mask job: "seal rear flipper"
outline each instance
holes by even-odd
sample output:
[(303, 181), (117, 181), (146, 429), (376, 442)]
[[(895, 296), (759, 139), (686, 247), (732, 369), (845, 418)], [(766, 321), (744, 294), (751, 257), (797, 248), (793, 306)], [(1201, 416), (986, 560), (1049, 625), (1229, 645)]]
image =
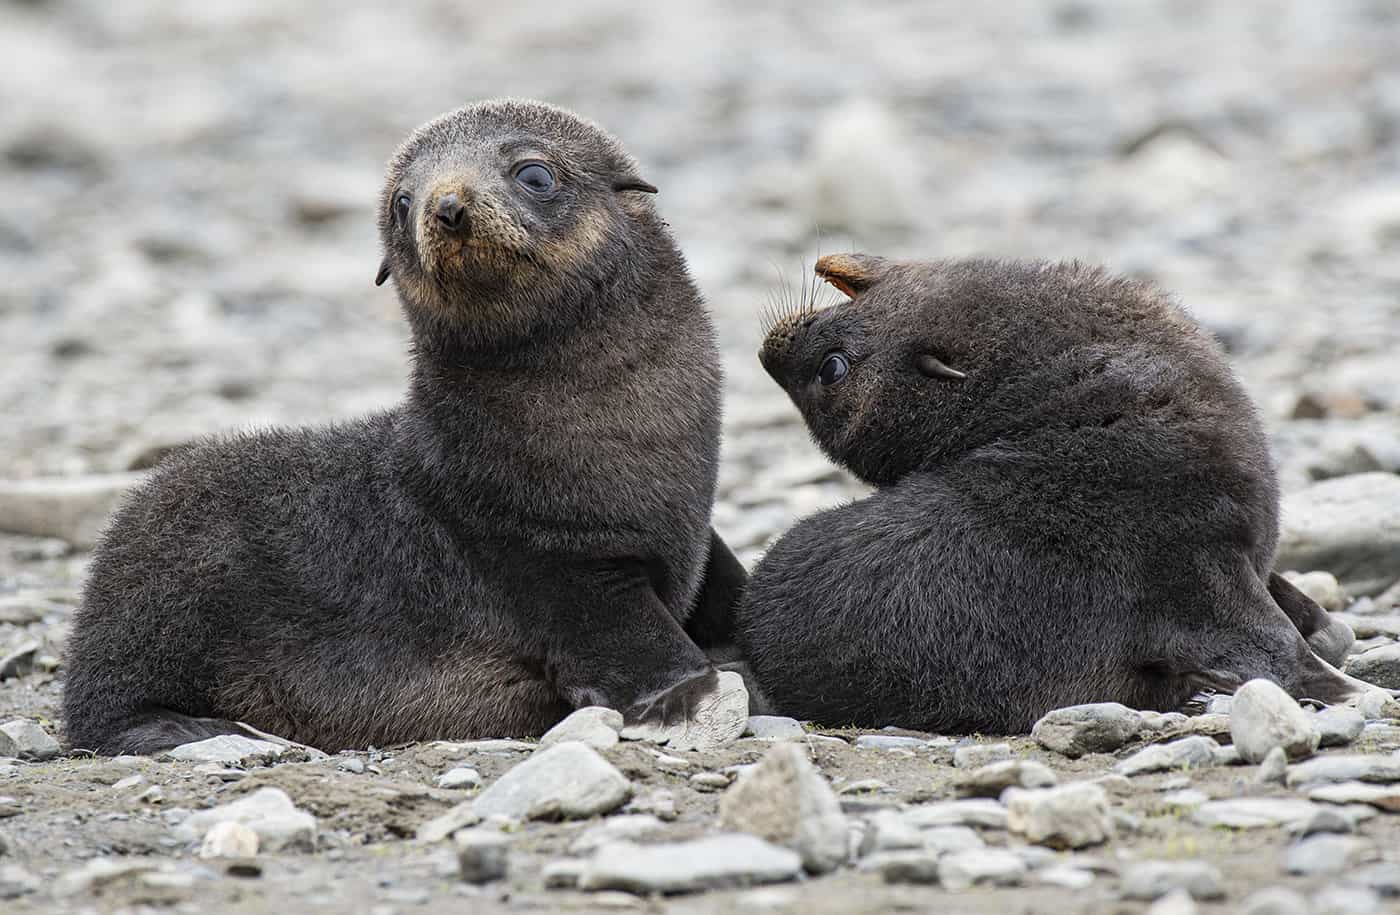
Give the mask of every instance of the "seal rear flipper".
[(165, 708), (157, 708), (131, 716), (117, 727), (95, 747), (74, 747), (75, 750), (91, 750), (101, 755), (155, 755), (184, 744), (224, 735), (238, 735), (267, 740), (268, 736), (231, 720), (191, 716)]
[(1312, 650), (1331, 666), (1341, 666), (1355, 640), (1354, 634), (1347, 624), (1330, 616), (1328, 612), (1277, 572), (1271, 572), (1268, 579), (1268, 593), (1307, 641)]
[(748, 577), (746, 570), (719, 535), (711, 528), (708, 558), (703, 578), (685, 628), (686, 634), (718, 664), (739, 659), (739, 651), (735, 643), (734, 610), (742, 596)]

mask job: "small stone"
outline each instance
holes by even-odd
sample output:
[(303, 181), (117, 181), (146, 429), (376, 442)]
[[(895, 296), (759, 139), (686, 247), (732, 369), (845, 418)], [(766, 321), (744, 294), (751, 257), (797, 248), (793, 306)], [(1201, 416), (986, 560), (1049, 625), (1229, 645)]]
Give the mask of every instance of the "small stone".
[(297, 808), (285, 792), (278, 788), (264, 787), (236, 801), (192, 814), (176, 827), (176, 836), (185, 841), (200, 841), (215, 824), (225, 821), (240, 823), (250, 828), (258, 835), (262, 848), (273, 852), (289, 849), (312, 850), (318, 829), (315, 817)]
[(1164, 794), (1161, 799), (1162, 808), (1167, 811), (1192, 811), (1210, 800), (1209, 796), (1200, 790), (1192, 789), (1185, 789)]
[(631, 784), (617, 769), (590, 747), (577, 741), (569, 741), (544, 748), (505, 773), (477, 797), (473, 805), (476, 814), (484, 818), (495, 815), (518, 819), (559, 819), (582, 818), (608, 813), (625, 803), (632, 791)]
[(219, 858), (227, 858), (242, 859), (255, 857), (258, 853), (260, 841), (257, 833), (246, 825), (237, 821), (227, 820), (215, 823), (205, 834), (197, 856), (204, 859)]
[(1375, 755), (1353, 754), (1349, 755), (1327, 755), (1291, 766), (1286, 774), (1286, 784), (1290, 787), (1295, 787), (1327, 782), (1331, 783), (1353, 781), (1384, 783), (1400, 782), (1400, 758)]
[(0, 681), (26, 676), (33, 671), (36, 656), (41, 647), (37, 640), (29, 639), (22, 640), (0, 659)]
[(1316, 751), (1320, 738), (1309, 717), (1289, 694), (1276, 684), (1266, 679), (1254, 679), (1236, 689), (1230, 720), (1231, 741), (1245, 761), (1260, 764), (1273, 747), (1282, 747), (1289, 758), (1295, 760), (1308, 757)]
[(1308, 791), (1308, 797), (1313, 800), (1334, 804), (1351, 804), (1358, 803), (1367, 804), (1388, 812), (1400, 812), (1400, 784), (1379, 785), (1353, 781), (1325, 784)]
[(1341, 611), (1347, 603), (1347, 595), (1335, 576), (1325, 571), (1314, 571), (1305, 573), (1287, 572), (1283, 576), (1296, 588), (1327, 611)]
[[(360, 759), (353, 757), (342, 757), (334, 759), (334, 767), (338, 770), (348, 772), (354, 774), (363, 774), (366, 769), (365, 763)], [(453, 769), (452, 771), (462, 771)]]
[(1365, 860), (1371, 850), (1368, 843), (1352, 836), (1323, 833), (1305, 838), (1289, 847), (1284, 856), (1284, 869), (1291, 874), (1302, 875), (1337, 874)]
[(1244, 764), (1243, 759), (1239, 752), (1238, 748), (1232, 745), (1225, 746), (1218, 746), (1212, 751), (1213, 757), (1214, 765), (1218, 767), (1226, 767)]
[(1118, 703), (1097, 703), (1067, 707), (1051, 711), (1037, 721), (1032, 730), (1032, 736), (1040, 746), (1072, 758), (1077, 758), (1088, 753), (1113, 752), (1138, 735), (1143, 726), (1141, 714)]
[(1198, 807), (1193, 815), (1193, 821), (1205, 827), (1222, 826), (1238, 829), (1246, 829), (1294, 825), (1300, 827), (1310, 819), (1319, 809), (1318, 805), (1306, 800), (1295, 798), (1232, 798), (1212, 801)]
[(800, 722), (790, 717), (766, 715), (758, 715), (748, 717), (743, 735), (765, 740), (789, 740), (806, 738), (807, 734)]
[(987, 885), (1003, 887), (1021, 885), (1025, 880), (1027, 869), (1025, 862), (1013, 852), (999, 849), (979, 849), (948, 854), (939, 859), (939, 880), (946, 889), (957, 891), (964, 890), (976, 885)]
[(862, 870), (873, 870), (879, 873), (885, 883), (900, 884), (931, 885), (939, 882), (939, 856), (914, 850), (879, 854), (862, 863)]
[(674, 821), (678, 815), (674, 794), (668, 789), (654, 789), (644, 794), (636, 796), (627, 804), (625, 809), (626, 813), (650, 814), (664, 821)]
[(865, 734), (857, 737), (855, 743), (856, 749), (870, 749), (891, 750), (898, 749), (915, 750), (924, 748), (927, 743), (926, 739), (897, 735)]
[(1042, 764), (1031, 760), (1008, 759), (982, 766), (964, 776), (956, 785), (959, 793), (971, 796), (998, 797), (1005, 790), (1012, 787), (1031, 789), (1052, 787), (1059, 782), (1054, 772)]
[(832, 870), (846, 860), (848, 825), (834, 792), (810, 761), (804, 748), (797, 744), (785, 743), (773, 746), (755, 768), (741, 776), (721, 799), (719, 812), (721, 828), (748, 833), (794, 848), (800, 855), (804, 866), (810, 873), (819, 874)]
[(1266, 755), (1260, 764), (1256, 777), (1257, 781), (1264, 784), (1273, 783), (1282, 783), (1285, 777), (1288, 763), (1287, 755), (1282, 746), (1274, 746)]
[(722, 833), (690, 841), (642, 846), (625, 840), (601, 846), (585, 865), (578, 879), (578, 888), (586, 890), (618, 889), (641, 894), (659, 893), (669, 894), (737, 886), (747, 886), (794, 880), (802, 873), (802, 861), (797, 853), (768, 843), (755, 836), (743, 833)]
[(1157, 711), (1139, 711), (1142, 723), (1142, 735), (1150, 737), (1150, 736), (1170, 731), (1175, 731), (1189, 723), (1191, 719), (1185, 714), (1178, 712), (1158, 712)]
[(890, 790), (890, 786), (885, 782), (879, 779), (867, 778), (846, 783), (837, 788), (837, 794), (842, 796), (851, 795), (874, 794)]
[(477, 884), (503, 878), (507, 873), (509, 849), (509, 838), (498, 830), (489, 828), (471, 828), (458, 831), (452, 837), (457, 859), (459, 876), (466, 882)]
[(437, 787), (447, 789), (475, 789), (480, 787), (484, 781), (476, 769), (468, 767), (454, 767), (438, 777), (436, 781)]
[(1365, 725), (1365, 718), (1358, 710), (1345, 706), (1331, 706), (1315, 713), (1312, 720), (1320, 738), (1319, 747), (1343, 746), (1353, 742), (1359, 737)]
[(574, 859), (556, 859), (545, 864), (542, 870), (541, 876), (544, 886), (551, 889), (570, 889), (577, 888), (581, 876), (587, 865), (585, 861)]
[(1309, 915), (1310, 910), (1306, 899), (1293, 890), (1282, 887), (1269, 887), (1252, 892), (1241, 904), (1240, 915)]
[(1209, 699), (1206, 705), (1205, 712), (1208, 714), (1221, 714), (1228, 715), (1232, 712), (1233, 698), (1229, 695), (1215, 695)]
[(1207, 901), (1223, 898), (1225, 894), (1221, 874), (1217, 868), (1205, 862), (1196, 860), (1146, 860), (1127, 865), (1121, 874), (1121, 893), (1127, 899), (1156, 900), (1178, 889), (1184, 890), (1197, 900)]
[(158, 785), (152, 785), (147, 788), (138, 795), (138, 800), (144, 803), (157, 804), (164, 802), (164, 791), (162, 787)]
[(28, 894), (36, 892), (44, 885), (44, 881), (20, 865), (14, 864), (0, 864), (0, 900), (15, 899)]
[(906, 822), (898, 812), (891, 810), (878, 811), (868, 822), (859, 850), (862, 855), (866, 855), (898, 851), (922, 850), (924, 846), (923, 832), (916, 827)]
[(1036, 878), (1038, 882), (1071, 890), (1083, 890), (1092, 885), (1096, 878), (1092, 871), (1068, 865), (1054, 865), (1037, 871)]
[(147, 782), (145, 776), (138, 773), (118, 780), (110, 786), (116, 790), (125, 790), (143, 785)]
[(1007, 829), (1008, 815), (1005, 807), (995, 800), (978, 798), (941, 802), (909, 808), (902, 814), (906, 822), (917, 828), (940, 826), (962, 825), (993, 829)]
[(160, 862), (147, 858), (95, 858), (63, 874), (53, 883), (52, 892), (57, 898), (65, 898), (89, 891), (97, 891), (102, 887), (120, 879), (155, 870)]
[(596, 749), (607, 749), (617, 744), (620, 739), (619, 735), (623, 727), (623, 715), (616, 710), (597, 706), (591, 706), (578, 709), (550, 728), (540, 739), (539, 747), (543, 748), (566, 741), (578, 741)]
[(1079, 848), (1102, 843), (1112, 835), (1113, 827), (1109, 816), (1107, 795), (1103, 788), (1088, 782), (1077, 782), (1068, 785), (1037, 790), (1009, 789), (1005, 796), (1009, 832), (1022, 835), (1030, 842), (1058, 849)]
[(463, 801), (442, 814), (421, 824), (415, 832), (415, 837), (421, 842), (438, 842), (460, 830), (480, 822), (482, 818), (475, 810), (472, 801)]
[(1212, 738), (1194, 735), (1167, 743), (1148, 746), (1118, 763), (1114, 768), (1117, 773), (1129, 776), (1168, 771), (1207, 767), (1216, 764), (1215, 751), (1220, 747)]
[(1400, 643), (1393, 643), (1365, 651), (1348, 659), (1345, 665), (1345, 673), (1379, 687), (1387, 689), (1400, 689)]
[(1355, 883), (1374, 891), (1384, 898), (1393, 898), (1400, 897), (1400, 864), (1389, 862), (1382, 862), (1362, 868), (1349, 875), (1348, 882)]
[(1146, 911), (1146, 915), (1197, 915), (1199, 909), (1189, 890), (1178, 888), (1157, 899)]
[(995, 763), (1011, 759), (1012, 755), (1011, 747), (1005, 743), (995, 744), (971, 744), (956, 748), (953, 757), (954, 767), (968, 769), (975, 769)]
[(1392, 714), (1395, 710), (1395, 700), (1388, 694), (1379, 690), (1365, 692), (1356, 702), (1356, 711), (1369, 721), (1397, 716)]
[(241, 765), (248, 766), (269, 764), (284, 754), (287, 748), (281, 745), (240, 735), (228, 734), (180, 745), (166, 752), (166, 756), (175, 760), (200, 763), (215, 763), (226, 766)]
[(0, 725), (0, 757), (11, 757), (32, 761), (46, 761), (57, 757), (61, 750), (60, 744), (36, 722), (28, 719), (15, 718)]
[(689, 784), (698, 791), (716, 791), (726, 789), (730, 784), (730, 778), (724, 774), (713, 772), (703, 772), (692, 775), (688, 780)]
[(1336, 834), (1350, 834), (1356, 831), (1355, 821), (1340, 811), (1332, 808), (1325, 807), (1315, 812), (1302, 826), (1298, 834), (1302, 837), (1325, 833)]
[(967, 826), (941, 826), (918, 831), (922, 841), (922, 847), (926, 850), (940, 855), (955, 852), (973, 850), (985, 847), (986, 843), (975, 830)]
[(659, 818), (648, 814), (625, 814), (606, 818), (598, 824), (591, 826), (569, 845), (569, 853), (576, 855), (586, 854), (605, 844), (616, 841), (636, 839), (663, 828), (664, 824)]

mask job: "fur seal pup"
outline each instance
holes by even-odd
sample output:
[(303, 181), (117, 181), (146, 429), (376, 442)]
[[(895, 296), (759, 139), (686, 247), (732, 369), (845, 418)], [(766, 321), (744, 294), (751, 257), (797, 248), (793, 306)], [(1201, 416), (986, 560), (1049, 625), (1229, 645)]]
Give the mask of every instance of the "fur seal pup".
[(717, 675), (703, 649), (728, 640), (729, 612), (746, 572), (709, 526), (720, 428), (720, 364), (709, 316), (632, 157), (603, 130), (559, 108), (529, 101), (489, 101), (447, 113), (414, 131), (390, 162), (378, 217), (385, 256), (376, 282), (392, 277), (412, 331), (412, 370), (406, 398), (397, 408), (338, 426), (260, 432), (204, 441), (162, 465), (117, 514), (96, 551), (68, 650), (65, 714), (70, 744), (102, 753), (148, 753), (248, 726), (328, 750), (441, 738), (540, 734), (575, 706), (621, 708), (629, 724), (662, 728), (679, 722), (717, 689)]
[(762, 346), (760, 361), (801, 410), (812, 436), (831, 458), (877, 488), (868, 498), (803, 519), (775, 544), (754, 570), (736, 617), (738, 640), (762, 690), (782, 714), (836, 724), (899, 725), (941, 732), (1023, 733), (1049, 709), (1113, 700), (1142, 709), (1176, 709), (1201, 689), (1229, 690), (1254, 677), (1271, 678), (1296, 696), (1336, 702), (1367, 688), (1316, 655), (1314, 645), (1336, 662), (1348, 636), (1329, 625), (1327, 613), (1271, 571), (1277, 533), (1277, 489), (1261, 422), (1216, 345), (1186, 314), (1150, 287), (1078, 264), (965, 261), (895, 262), (861, 254), (820, 258), (816, 273), (852, 298), (822, 311), (804, 307), (779, 319)]

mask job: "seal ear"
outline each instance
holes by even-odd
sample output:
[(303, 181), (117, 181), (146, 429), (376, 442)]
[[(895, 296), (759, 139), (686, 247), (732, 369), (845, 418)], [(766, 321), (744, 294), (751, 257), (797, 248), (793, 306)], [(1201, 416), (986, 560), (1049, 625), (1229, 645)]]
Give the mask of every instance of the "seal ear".
[(391, 276), (391, 269), (389, 260), (386, 256), (381, 264), (375, 279), (375, 286), (381, 286)]
[(916, 366), (921, 373), (927, 377), (951, 380), (962, 380), (966, 378), (966, 374), (947, 365), (932, 354), (924, 353), (916, 357), (915, 362)]
[(878, 256), (855, 253), (825, 255), (817, 259), (814, 268), (816, 275), (847, 295), (853, 297), (874, 285), (883, 273), (889, 262)]
[(633, 190), (651, 194), (658, 194), (658, 189), (652, 184), (634, 176), (623, 176), (614, 180), (612, 187), (614, 191), (620, 192)]

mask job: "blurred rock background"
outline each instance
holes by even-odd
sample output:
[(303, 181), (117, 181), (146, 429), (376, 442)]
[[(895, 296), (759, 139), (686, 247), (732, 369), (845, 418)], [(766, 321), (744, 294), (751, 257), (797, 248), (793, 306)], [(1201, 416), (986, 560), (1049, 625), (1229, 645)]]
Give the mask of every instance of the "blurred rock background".
[(1341, 474), (1400, 468), (1400, 7), (1392, 0), (1269, 0), (1232, 4), (1193, 0), (811, 3), (433, 2), (0, 1), (0, 362), (0, 478), (28, 478), (141, 469), (188, 437), (241, 426), (324, 421), (394, 403), (405, 375), (405, 334), (391, 286), (377, 289), (374, 211), (383, 163), (409, 129), (469, 100), (502, 95), (542, 97), (593, 117), (621, 137), (639, 159), (719, 321), (728, 373), (725, 465), (717, 524), (749, 560), (794, 517), (857, 492), (808, 445), (795, 412), (757, 366), (758, 309), (782, 276), (795, 284), (818, 252), (855, 248), (895, 255), (996, 255), (1086, 259), (1161, 282), (1222, 338), (1270, 423), (1286, 488)]

